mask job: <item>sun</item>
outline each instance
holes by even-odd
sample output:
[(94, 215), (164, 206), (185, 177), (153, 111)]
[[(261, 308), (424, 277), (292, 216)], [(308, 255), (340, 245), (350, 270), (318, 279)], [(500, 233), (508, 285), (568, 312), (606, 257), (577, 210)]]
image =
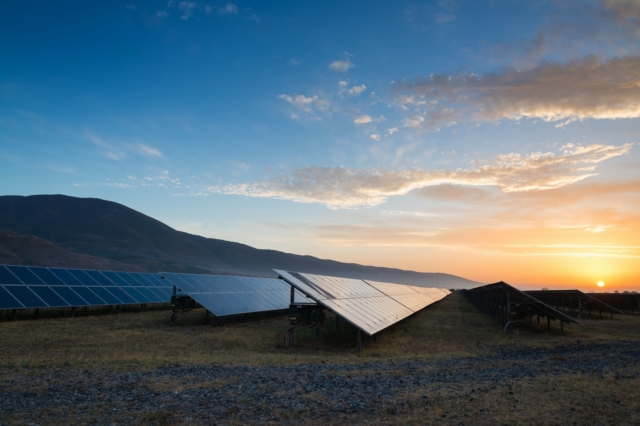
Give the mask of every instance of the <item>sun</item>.
[(601, 281), (600, 280), (597, 284), (598, 287), (604, 287), (605, 285), (605, 283)]

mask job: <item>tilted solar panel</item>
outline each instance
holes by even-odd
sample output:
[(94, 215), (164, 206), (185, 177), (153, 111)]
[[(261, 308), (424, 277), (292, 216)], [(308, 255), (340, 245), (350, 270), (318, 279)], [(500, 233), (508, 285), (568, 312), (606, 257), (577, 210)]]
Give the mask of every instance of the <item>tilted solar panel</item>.
[[(320, 304), (334, 312), (366, 333), (372, 335), (409, 316), (421, 309), (444, 297), (443, 292), (432, 289), (420, 290), (416, 287), (396, 284), (325, 276), (279, 270), (274, 270), (287, 282)], [(432, 296), (437, 292), (437, 297)]]
[(171, 297), (172, 285), (158, 275), (147, 273), (104, 271), (5, 265), (0, 265), (0, 309), (52, 308), (115, 305), (157, 303), (168, 303)]
[[(282, 310), (289, 308), (290, 296), (290, 286), (275, 278), (242, 277), (237, 276), (193, 274), (171, 273), (163, 273), (163, 277), (183, 292), (217, 316), (222, 316)], [(301, 293), (296, 292), (295, 299), (297, 303), (309, 301)]]

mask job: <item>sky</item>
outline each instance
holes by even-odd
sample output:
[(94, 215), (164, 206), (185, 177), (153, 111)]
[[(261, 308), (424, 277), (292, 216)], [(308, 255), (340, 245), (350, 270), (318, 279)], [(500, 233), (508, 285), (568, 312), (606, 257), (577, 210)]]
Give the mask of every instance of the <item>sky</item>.
[(334, 260), (428, 272), (444, 272), (487, 283), (502, 280), (522, 288), (576, 288), (595, 291), (600, 280), (610, 292), (640, 289), (640, 0), (514, 0), (213, 2), (209, 1), (62, 1), (1, 2), (0, 7), (0, 195), (62, 194), (116, 201), (188, 233)]

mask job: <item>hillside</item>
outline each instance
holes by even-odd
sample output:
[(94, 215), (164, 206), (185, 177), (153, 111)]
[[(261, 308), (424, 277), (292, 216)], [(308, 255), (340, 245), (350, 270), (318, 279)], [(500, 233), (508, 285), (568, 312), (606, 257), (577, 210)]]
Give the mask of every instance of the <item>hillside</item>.
[(80, 268), (103, 270), (143, 271), (140, 267), (104, 258), (71, 252), (50, 241), (31, 235), (25, 235), (7, 231), (0, 231), (0, 264), (6, 264), (36, 266)]
[(60, 195), (38, 195), (29, 197), (15, 196), (0, 196), (0, 230), (35, 236), (49, 241), (71, 252), (93, 256), (135, 266), (147, 271), (206, 272), (221, 274), (236, 274), (260, 276), (276, 276), (271, 268), (301, 271), (313, 273), (428, 286), (437, 285), (452, 288), (465, 288), (475, 286), (474, 282), (450, 274), (425, 273), (339, 262), (291, 254), (273, 250), (261, 250), (239, 243), (207, 238), (178, 231), (154, 219), (120, 204), (94, 198), (79, 198)]

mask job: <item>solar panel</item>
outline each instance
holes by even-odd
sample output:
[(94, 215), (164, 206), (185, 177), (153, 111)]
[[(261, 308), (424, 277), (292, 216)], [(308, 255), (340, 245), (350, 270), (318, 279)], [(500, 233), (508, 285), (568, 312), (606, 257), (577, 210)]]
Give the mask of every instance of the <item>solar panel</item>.
[[(263, 278), (198, 274), (164, 273), (165, 281), (169, 282), (217, 316), (222, 316), (271, 311), (288, 309), (290, 300), (290, 287), (280, 280), (272, 278)], [(295, 299), (298, 303), (307, 301), (301, 293), (295, 292)]]
[(64, 285), (64, 283), (50, 271), (46, 268), (38, 267), (30, 267), (31, 272), (38, 276), (45, 284), (50, 285)]
[(79, 296), (71, 287), (59, 286), (52, 286), (51, 289), (68, 302), (70, 306), (86, 306), (91, 305)]
[(18, 309), (23, 308), (23, 305), (19, 303), (17, 299), (10, 294), (4, 287), (0, 286), (0, 309)]
[(522, 321), (533, 318), (533, 316), (541, 317), (547, 317), (548, 328), (550, 329), (550, 320), (560, 320), (561, 330), (564, 333), (564, 323), (569, 324), (573, 323), (580, 324), (580, 322), (546, 304), (534, 297), (502, 281), (478, 287), (468, 290), (463, 290), (462, 293), (468, 300), (486, 314), (492, 316), (498, 323), (504, 327), (505, 333), (509, 328), (510, 324), (515, 321)]
[(30, 289), (46, 303), (50, 307), (66, 307), (71, 306), (57, 294), (47, 286), (29, 286), (28, 288)]
[(0, 266), (0, 284), (22, 284), (18, 278), (13, 274), (4, 266)]
[(157, 303), (167, 303), (171, 300), (172, 285), (156, 274), (146, 273), (86, 270), (6, 265), (0, 265), (0, 309), (21, 309), (25, 308), (70, 307)]
[(22, 283), (27, 284), (45, 284), (41, 280), (26, 267), (22, 266), (6, 266), (13, 274), (19, 278)]
[(26, 308), (36, 308), (47, 307), (49, 306), (26, 286), (5, 286), (5, 289), (10, 292), (12, 296), (16, 299)]
[[(407, 317), (442, 298), (447, 294), (431, 289), (420, 290), (418, 287), (388, 283), (324, 276), (312, 274), (275, 270), (284, 280), (320, 304), (332, 311), (366, 333), (372, 335)], [(432, 296), (437, 293), (437, 297)]]

